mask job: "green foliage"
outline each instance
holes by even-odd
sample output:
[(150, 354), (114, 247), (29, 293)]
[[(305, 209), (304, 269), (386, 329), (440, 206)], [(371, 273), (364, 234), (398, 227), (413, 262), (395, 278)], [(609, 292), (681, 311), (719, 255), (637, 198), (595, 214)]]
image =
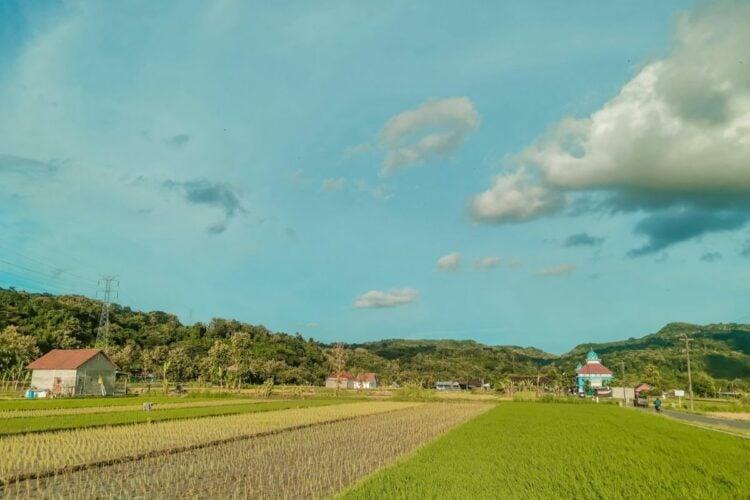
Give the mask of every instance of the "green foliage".
[(669, 498), (745, 498), (750, 490), (750, 441), (696, 428), (664, 418), (607, 405), (563, 405), (524, 403), (502, 404), (419, 450), (409, 458), (377, 473), (341, 496), (348, 499), (371, 498), (407, 499), (418, 498), (634, 498), (662, 497)]
[(14, 325), (7, 325), (0, 333), (0, 374), (15, 369), (20, 366), (24, 366), (34, 359), (39, 355), (36, 339), (29, 335), (23, 335)]
[[(113, 304), (110, 312), (111, 326), (110, 333), (112, 346), (109, 353), (120, 368), (134, 374), (164, 376), (163, 369), (168, 362), (167, 379), (177, 382), (196, 379), (200, 375), (205, 380), (223, 385), (231, 378), (233, 383), (259, 383), (270, 377), (283, 384), (321, 384), (331, 369), (320, 344), (297, 335), (271, 332), (263, 326), (247, 324), (232, 320), (214, 319), (208, 324), (182, 325), (176, 316), (159, 311), (139, 312)], [(16, 351), (8, 356), (0, 349), (0, 373), (13, 367), (3, 365), (5, 358), (12, 366), (19, 359), (25, 364), (40, 354), (56, 348), (90, 347), (94, 345), (101, 303), (81, 296), (57, 296), (0, 289), (0, 327), (3, 337), (19, 338), (38, 346), (38, 350)], [(229, 370), (234, 364), (236, 371)]]
[[(697, 380), (693, 391), (698, 396), (712, 396), (721, 391), (750, 392), (750, 325), (726, 324), (699, 326), (680, 323), (669, 324), (658, 332), (641, 338), (601, 344), (584, 344), (559, 357), (533, 348), (514, 346), (490, 346), (467, 340), (389, 340), (341, 346), (346, 351), (334, 356), (334, 349), (298, 335), (271, 332), (263, 326), (216, 318), (207, 324), (182, 325), (176, 316), (158, 311), (140, 312), (113, 304), (111, 311), (111, 357), (122, 370), (138, 375), (152, 375), (176, 383), (193, 380), (224, 387), (240, 387), (244, 384), (258, 384), (272, 377), (278, 384), (321, 385), (342, 358), (350, 373), (376, 372), (381, 387), (421, 380), (425, 387), (433, 387), (438, 380), (483, 380), (500, 389), (511, 387), (509, 375), (545, 375), (549, 381), (548, 389), (558, 394), (573, 385), (576, 364), (583, 361), (588, 350), (595, 349), (617, 377), (613, 385), (621, 384), (620, 361), (626, 367), (626, 385), (631, 386), (643, 381), (665, 390), (679, 388), (687, 390), (687, 370), (682, 335), (690, 335), (692, 367)], [(101, 303), (84, 297), (37, 294), (0, 289), (0, 332), (14, 341), (0, 343), (0, 373), (7, 379), (23, 379), (22, 366), (38, 354), (54, 348), (93, 347)], [(532, 390), (531, 382), (523, 382), (513, 389)], [(170, 368), (163, 372), (166, 362)]]

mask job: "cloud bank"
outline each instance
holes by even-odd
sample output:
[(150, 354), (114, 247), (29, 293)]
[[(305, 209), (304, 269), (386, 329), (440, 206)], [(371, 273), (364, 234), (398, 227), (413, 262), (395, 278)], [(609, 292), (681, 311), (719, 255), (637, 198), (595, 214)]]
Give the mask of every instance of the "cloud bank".
[(365, 293), (356, 298), (353, 304), (355, 308), (389, 308), (408, 304), (416, 300), (418, 296), (418, 291), (411, 288), (403, 288), (399, 289), (392, 289), (387, 292), (372, 290)]
[[(498, 176), (489, 189), (475, 196), (470, 203), (470, 213), (477, 222), (494, 224), (523, 222), (562, 211), (568, 205), (565, 201), (589, 192), (604, 198), (602, 206), (611, 211), (644, 211), (650, 214), (634, 230), (650, 239), (644, 246), (631, 252), (633, 256), (642, 255), (713, 230), (739, 229), (750, 206), (744, 199), (750, 194), (750, 61), (747, 57), (750, 35), (746, 20), (750, 19), (750, 2), (724, 2), (705, 5), (678, 18), (672, 53), (666, 58), (649, 63), (610, 100), (587, 118), (566, 118), (512, 159), (517, 166), (517, 172)], [(701, 222), (691, 225), (673, 210), (702, 211)], [(678, 223), (677, 230), (666, 224), (667, 220)], [(713, 219), (704, 212), (720, 212)]]

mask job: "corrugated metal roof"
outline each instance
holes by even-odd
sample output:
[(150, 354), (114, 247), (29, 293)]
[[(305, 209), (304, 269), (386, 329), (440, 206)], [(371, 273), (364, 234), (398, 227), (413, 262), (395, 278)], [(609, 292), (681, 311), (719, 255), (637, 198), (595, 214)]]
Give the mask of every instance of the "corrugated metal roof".
[(101, 353), (111, 362), (101, 349), (56, 349), (49, 352), (40, 358), (31, 363), (26, 367), (29, 369), (76, 369), (100, 353)]

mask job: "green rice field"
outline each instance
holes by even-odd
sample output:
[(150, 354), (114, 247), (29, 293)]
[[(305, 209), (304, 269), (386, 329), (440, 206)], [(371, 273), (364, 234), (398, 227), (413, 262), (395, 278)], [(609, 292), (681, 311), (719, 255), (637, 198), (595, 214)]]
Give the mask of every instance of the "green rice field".
[(750, 440), (696, 428), (659, 416), (613, 406), (522, 403), (502, 404), (446, 435), (403, 460), (367, 479), (342, 495), (346, 499), (383, 498), (603, 498), (750, 498)]

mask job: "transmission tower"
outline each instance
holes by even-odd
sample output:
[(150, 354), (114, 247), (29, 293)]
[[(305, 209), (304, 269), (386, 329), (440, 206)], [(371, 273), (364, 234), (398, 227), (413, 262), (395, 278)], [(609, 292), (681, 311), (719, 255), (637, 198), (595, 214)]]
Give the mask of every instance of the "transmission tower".
[(96, 296), (102, 295), (102, 309), (100, 315), (99, 326), (97, 332), (96, 347), (102, 349), (107, 353), (109, 345), (109, 333), (110, 327), (109, 314), (109, 310), (112, 299), (118, 297), (119, 293), (116, 289), (119, 285), (119, 281), (116, 276), (104, 276), (98, 282), (99, 289)]

